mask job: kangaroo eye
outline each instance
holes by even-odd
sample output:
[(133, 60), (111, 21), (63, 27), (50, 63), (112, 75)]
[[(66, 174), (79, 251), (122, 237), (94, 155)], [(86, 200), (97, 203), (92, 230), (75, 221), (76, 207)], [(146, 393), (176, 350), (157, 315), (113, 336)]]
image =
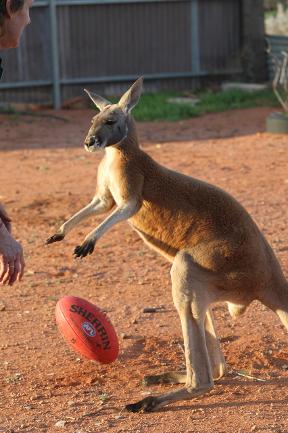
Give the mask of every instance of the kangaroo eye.
[(110, 125), (114, 125), (116, 122), (116, 120), (111, 119), (107, 119), (105, 122), (105, 124)]

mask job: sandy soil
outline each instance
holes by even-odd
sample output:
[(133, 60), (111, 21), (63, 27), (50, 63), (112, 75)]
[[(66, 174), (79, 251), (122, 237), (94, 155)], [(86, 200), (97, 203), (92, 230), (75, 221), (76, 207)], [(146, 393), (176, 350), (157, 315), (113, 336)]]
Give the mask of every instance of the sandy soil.
[[(229, 317), (226, 305), (220, 304), (214, 307), (217, 330), (228, 365), (228, 375), (208, 394), (196, 400), (174, 404), (151, 414), (133, 414), (123, 411), (124, 405), (150, 394), (172, 389), (170, 385), (144, 387), (141, 382), (144, 375), (178, 368), (183, 365), (182, 341), (179, 320), (171, 299), (168, 263), (146, 247), (125, 222), (117, 226), (101, 239), (93, 255), (79, 262), (72, 258), (73, 249), (102, 218), (98, 217), (81, 225), (61, 244), (44, 246), (45, 239), (52, 234), (62, 221), (88, 202), (94, 193), (97, 167), (101, 154), (87, 154), (81, 145), (90, 122), (91, 111), (48, 112), (48, 117), (0, 116), (1, 179), (0, 184), (1, 198), (14, 221), (15, 236), (21, 240), (26, 252), (27, 267), (23, 282), (12, 287), (0, 287), (0, 432), (8, 432), (127, 433), (159, 433), (288, 432), (287, 408), (288, 364), (288, 335), (274, 314), (258, 303), (253, 303), (242, 317), (235, 322)], [(265, 134), (265, 118), (271, 109), (263, 108), (210, 115), (177, 123), (153, 123), (139, 124), (139, 134), (145, 150), (160, 163), (215, 184), (230, 192), (248, 209), (274, 248), (286, 274), (288, 269), (287, 199), (288, 195), (287, 136)], [(58, 332), (55, 324), (54, 313), (56, 301), (67, 293), (86, 298), (106, 311), (118, 332), (121, 350), (117, 362), (105, 366), (82, 359), (68, 348)], [(144, 307), (162, 307), (157, 313), (143, 313)], [(49, 117), (56, 114), (60, 119)]]

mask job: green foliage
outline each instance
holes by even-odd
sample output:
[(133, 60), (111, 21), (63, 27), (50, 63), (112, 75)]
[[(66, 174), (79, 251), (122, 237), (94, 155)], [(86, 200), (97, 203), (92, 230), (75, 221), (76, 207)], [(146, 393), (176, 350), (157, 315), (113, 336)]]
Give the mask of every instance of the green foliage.
[(261, 91), (249, 92), (238, 90), (234, 90), (214, 92), (209, 90), (195, 94), (199, 101), (195, 106), (187, 103), (168, 102), (170, 98), (175, 97), (184, 96), (178, 93), (168, 92), (151, 93), (143, 94), (137, 107), (133, 110), (133, 114), (136, 120), (141, 121), (168, 120), (172, 121), (184, 119), (201, 115), (206, 113), (227, 111), (225, 110), (265, 106), (278, 106), (279, 104), (272, 90), (269, 89)]
[(179, 93), (171, 92), (160, 92), (158, 93), (144, 93), (141, 97), (140, 101), (136, 107), (133, 111), (133, 114), (136, 120), (141, 121), (168, 120), (173, 121), (186, 118), (192, 117), (197, 115), (195, 108), (189, 104), (175, 103), (169, 102), (169, 99), (174, 97), (181, 96)]

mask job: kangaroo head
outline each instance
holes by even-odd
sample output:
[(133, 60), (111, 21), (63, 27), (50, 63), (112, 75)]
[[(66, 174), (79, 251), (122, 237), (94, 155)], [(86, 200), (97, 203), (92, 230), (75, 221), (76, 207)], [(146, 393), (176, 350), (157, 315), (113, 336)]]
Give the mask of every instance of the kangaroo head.
[(141, 77), (132, 85), (126, 93), (124, 93), (117, 104), (113, 104), (107, 100), (85, 89), (84, 89), (99, 110), (98, 114), (92, 118), (92, 124), (85, 140), (85, 149), (90, 152), (94, 152), (98, 149), (102, 149), (106, 147), (118, 144), (126, 138), (128, 134), (128, 126), (130, 113), (134, 106), (137, 104), (141, 94), (143, 82), (143, 78)]

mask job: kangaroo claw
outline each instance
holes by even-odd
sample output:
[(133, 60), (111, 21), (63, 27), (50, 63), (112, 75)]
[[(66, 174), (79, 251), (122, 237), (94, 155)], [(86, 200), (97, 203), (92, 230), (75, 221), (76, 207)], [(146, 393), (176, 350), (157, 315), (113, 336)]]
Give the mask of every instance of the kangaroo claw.
[(156, 410), (159, 405), (157, 398), (150, 396), (140, 400), (140, 401), (136, 403), (126, 405), (126, 410), (129, 412), (151, 412), (155, 410)]
[(94, 250), (95, 244), (95, 242), (90, 240), (91, 241), (85, 241), (81, 246), (77, 246), (74, 250), (74, 254), (75, 258), (81, 258), (85, 257), (89, 254), (92, 254)]
[(45, 244), (50, 244), (55, 242), (62, 241), (66, 235), (57, 233), (53, 235), (46, 240)]

